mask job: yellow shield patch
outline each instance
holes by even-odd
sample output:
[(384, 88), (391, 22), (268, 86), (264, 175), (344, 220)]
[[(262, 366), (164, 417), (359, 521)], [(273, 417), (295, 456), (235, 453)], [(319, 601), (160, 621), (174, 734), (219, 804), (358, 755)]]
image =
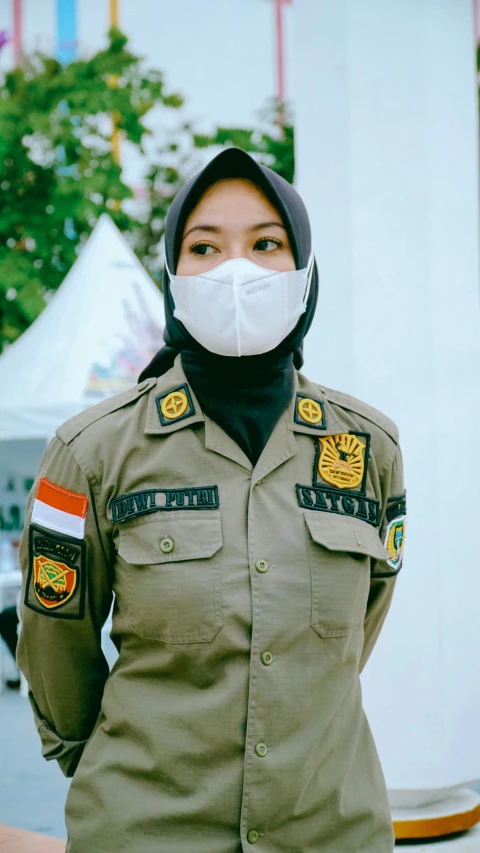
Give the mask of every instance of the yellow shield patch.
[(77, 580), (77, 570), (46, 556), (34, 556), (34, 589), (36, 597), (43, 607), (50, 609), (56, 608), (68, 601), (75, 591)]
[(320, 445), (320, 453), (318, 461), (318, 472), (323, 480), (338, 489), (355, 489), (361, 486), (365, 470), (365, 456), (366, 444), (353, 434), (336, 434), (319, 439)]
[(405, 538), (406, 520), (404, 516), (393, 520), (389, 523), (386, 529), (384, 545), (386, 549), (390, 554), (390, 558), (386, 562), (392, 569), (396, 570), (400, 569), (403, 557)]

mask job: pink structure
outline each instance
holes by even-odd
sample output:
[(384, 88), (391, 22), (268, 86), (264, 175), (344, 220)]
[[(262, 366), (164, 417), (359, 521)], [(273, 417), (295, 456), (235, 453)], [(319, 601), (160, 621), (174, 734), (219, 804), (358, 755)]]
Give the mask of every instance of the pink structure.
[(15, 66), (21, 65), (23, 57), (23, 19), (22, 0), (12, 0), (13, 38), (14, 60)]
[(275, 12), (276, 46), (276, 62), (277, 84), (277, 99), (282, 102), (285, 100), (285, 74), (284, 51), (283, 20), (283, 6), (291, 3), (293, 0), (274, 0)]

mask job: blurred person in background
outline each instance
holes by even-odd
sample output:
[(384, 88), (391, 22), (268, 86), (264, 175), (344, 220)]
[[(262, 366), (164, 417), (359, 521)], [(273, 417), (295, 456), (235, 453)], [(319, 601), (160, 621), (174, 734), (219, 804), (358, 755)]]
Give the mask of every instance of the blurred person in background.
[[(14, 659), (16, 658), (17, 639), (17, 630), (19, 621), (16, 607), (12, 606), (4, 609), (0, 614), (0, 636), (4, 641)], [(20, 689), (20, 679), (6, 679), (6, 686), (12, 689)]]
[[(24, 596), (18, 663), (26, 678), (46, 759), (56, 759), (71, 782), (66, 807), (69, 853), (133, 851), (137, 853), (237, 853), (252, 844), (269, 853), (295, 850), (331, 853), (392, 853), (394, 840), (384, 779), (362, 703), (359, 675), (373, 649), (390, 604), (403, 553), (405, 498), (397, 428), (387, 417), (358, 400), (310, 381), (301, 373), (303, 341), (315, 314), (319, 286), (307, 212), (294, 188), (239, 149), (220, 152), (177, 196), (166, 220), (165, 343), (132, 390), (86, 410), (62, 426), (45, 453), (28, 503), (26, 531), (21, 544)], [(101, 647), (101, 632), (115, 592), (112, 637), (120, 655), (110, 674)], [(338, 347), (344, 334), (340, 305), (338, 316), (320, 319), (338, 324)]]

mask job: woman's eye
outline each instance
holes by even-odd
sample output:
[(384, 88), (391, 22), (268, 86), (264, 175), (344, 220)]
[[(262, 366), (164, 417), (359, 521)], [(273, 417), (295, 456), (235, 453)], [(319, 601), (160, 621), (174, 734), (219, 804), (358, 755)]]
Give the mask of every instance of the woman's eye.
[(265, 238), (258, 241), (255, 245), (254, 249), (262, 252), (266, 252), (271, 251), (279, 247), (281, 243), (274, 240)]
[(191, 249), (192, 252), (198, 255), (208, 255), (214, 253), (215, 251), (214, 247), (209, 244), (204, 243), (200, 243), (193, 246)]

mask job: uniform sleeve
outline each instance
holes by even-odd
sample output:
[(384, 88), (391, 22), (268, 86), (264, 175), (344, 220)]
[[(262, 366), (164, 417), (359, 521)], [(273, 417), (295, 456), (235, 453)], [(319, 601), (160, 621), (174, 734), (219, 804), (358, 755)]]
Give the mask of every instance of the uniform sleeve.
[(20, 546), (20, 561), (22, 572), (21, 628), (17, 653), (17, 662), (29, 685), (29, 696), (42, 745), (42, 754), (47, 760), (56, 759), (66, 776), (73, 776), (85, 746), (93, 731), (99, 712), (108, 666), (101, 648), (101, 629), (107, 618), (112, 600), (112, 584), (109, 569), (109, 541), (98, 525), (93, 489), (70, 448), (55, 437), (44, 454), (27, 506), (25, 527)]
[(359, 671), (362, 671), (370, 656), (382, 628), (390, 606), (398, 574), (402, 565), (406, 520), (406, 495), (404, 487), (402, 454), (398, 445), (393, 462), (382, 482), (382, 509), (380, 531), (380, 537), (391, 558), (384, 561), (373, 560), (370, 590), (364, 627), (364, 642)]

